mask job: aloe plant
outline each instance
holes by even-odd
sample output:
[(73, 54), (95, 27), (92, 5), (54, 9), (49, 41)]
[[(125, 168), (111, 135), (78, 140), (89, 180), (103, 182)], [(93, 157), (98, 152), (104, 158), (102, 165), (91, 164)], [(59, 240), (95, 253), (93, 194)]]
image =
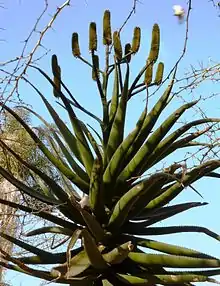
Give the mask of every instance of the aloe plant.
[[(219, 241), (220, 236), (202, 226), (180, 226), (156, 227), (154, 224), (196, 207), (201, 207), (207, 203), (196, 202), (172, 204), (173, 200), (187, 187), (194, 189), (192, 184), (205, 176), (220, 177), (215, 171), (220, 165), (219, 159), (208, 160), (189, 169), (175, 163), (157, 172), (152, 168), (176, 151), (199, 145), (196, 140), (220, 120), (216, 118), (202, 118), (177, 127), (177, 122), (180, 117), (196, 105), (196, 101), (184, 104), (170, 114), (162, 122), (161, 115), (171, 103), (174, 98), (172, 91), (174, 85), (176, 70), (174, 70), (169, 84), (150, 111), (146, 103), (134, 129), (126, 136), (125, 127), (128, 101), (136, 94), (145, 89), (149, 92), (151, 86), (162, 86), (163, 80), (164, 65), (161, 61), (156, 67), (159, 52), (160, 40), (160, 30), (157, 24), (153, 26), (151, 47), (144, 66), (132, 82), (130, 78), (132, 58), (137, 54), (140, 47), (141, 29), (135, 26), (132, 44), (127, 43), (123, 54), (119, 30), (112, 33), (110, 11), (105, 11), (103, 21), (103, 43), (106, 49), (105, 68), (101, 69), (97, 52), (98, 40), (95, 22), (89, 25), (89, 48), (91, 56), (91, 63), (81, 55), (78, 34), (73, 32), (72, 43), (72, 52), (75, 58), (87, 64), (97, 85), (97, 92), (101, 98), (103, 118), (99, 118), (81, 105), (74, 97), (62, 79), (60, 66), (56, 55), (52, 55), (52, 65), (53, 79), (38, 67), (31, 66), (46, 79), (53, 89), (54, 95), (61, 103), (68, 115), (70, 122), (69, 126), (60, 118), (55, 109), (38, 88), (29, 79), (23, 78), (33, 88), (42, 100), (54, 121), (57, 130), (51, 129), (49, 135), (52, 149), (47, 147), (28, 125), (9, 107), (2, 102), (1, 106), (13, 116), (26, 130), (44, 154), (66, 182), (62, 187), (44, 172), (24, 160), (0, 140), (0, 144), (16, 159), (42, 181), (47, 188), (35, 190), (16, 178), (0, 166), (0, 174), (13, 184), (17, 189), (49, 205), (56, 207), (62, 214), (62, 218), (43, 210), (37, 211), (31, 207), (1, 199), (0, 203), (34, 215), (49, 222), (50, 226), (35, 229), (25, 235), (37, 239), (40, 235), (53, 234), (66, 237), (62, 253), (34, 246), (21, 238), (15, 238), (1, 232), (0, 236), (27, 251), (28, 255), (12, 256), (0, 248), (2, 254), (7, 263), (0, 263), (7, 268), (50, 281), (73, 285), (190, 285), (194, 282), (217, 282), (211, 277), (220, 274), (220, 259), (205, 253), (183, 247), (149, 239), (147, 235), (157, 235), (191, 232), (203, 233)], [(76, 116), (76, 108), (96, 120), (100, 126), (100, 131), (91, 128)], [(108, 96), (111, 87), (110, 81), (113, 76), (112, 97)], [(51, 270), (39, 269), (40, 264), (49, 266)], [(44, 124), (49, 125), (41, 116), (33, 112)], [(147, 253), (149, 249), (157, 250), (158, 254)], [(203, 129), (203, 125), (208, 123), (211, 127)], [(153, 81), (155, 65), (157, 72)]]

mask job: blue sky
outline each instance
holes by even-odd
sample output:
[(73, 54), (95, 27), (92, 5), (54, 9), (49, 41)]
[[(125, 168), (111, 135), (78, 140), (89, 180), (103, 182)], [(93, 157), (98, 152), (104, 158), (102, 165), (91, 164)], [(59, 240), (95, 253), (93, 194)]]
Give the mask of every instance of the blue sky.
[[(98, 114), (100, 105), (96, 93), (95, 84), (91, 79), (91, 75), (87, 67), (78, 60), (74, 59), (71, 53), (71, 38), (72, 32), (78, 32), (80, 36), (81, 51), (83, 56), (89, 60), (88, 45), (88, 22), (96, 21), (100, 38), (98, 46), (98, 53), (103, 53), (101, 38), (102, 17), (105, 9), (109, 9), (112, 14), (112, 26), (115, 31), (122, 25), (132, 6), (133, 1), (81, 0), (72, 1), (72, 6), (65, 9), (56, 21), (54, 26), (47, 34), (43, 41), (44, 46), (51, 49), (51, 53), (40, 61), (40, 66), (50, 74), (50, 57), (52, 53), (57, 54), (62, 70), (63, 77), (75, 96), (85, 107)], [(180, 25), (177, 20), (172, 14), (172, 5), (179, 4), (186, 8), (186, 0), (175, 1), (171, 0), (163, 1), (150, 1), (142, 0), (137, 6), (136, 12), (129, 21), (121, 37), (124, 43), (131, 40), (134, 26), (139, 26), (142, 30), (142, 43), (141, 50), (133, 60), (132, 70), (134, 74), (143, 67), (148, 54), (151, 37), (151, 30), (154, 23), (159, 23), (161, 30), (161, 41), (160, 60), (165, 61), (165, 71), (168, 72), (182, 52), (185, 32), (185, 24)], [(218, 12), (208, 0), (192, 0), (193, 7), (190, 18), (189, 39), (186, 55), (180, 66), (178, 77), (182, 77), (190, 65), (196, 66), (202, 61), (207, 64), (209, 58), (218, 61), (220, 41), (219, 32), (219, 21)], [(5, 38), (5, 42), (0, 43), (1, 55), (1, 62), (10, 59), (19, 55), (23, 46), (22, 40), (25, 40), (36, 20), (42, 10), (44, 1), (8, 0), (5, 4), (6, 9), (0, 11), (0, 25), (7, 30), (1, 32), (1, 38)], [(187, 214), (180, 215), (163, 223), (167, 225), (178, 224), (202, 225), (220, 234), (220, 227), (218, 216), (220, 198), (218, 180), (205, 179), (196, 185), (209, 205), (199, 209), (193, 209)], [(161, 236), (156, 239), (201, 250), (220, 257), (220, 244), (202, 234), (181, 235)], [(27, 103), (31, 104), (34, 110), (39, 112), (47, 118), (48, 116), (38, 96), (25, 84), (20, 83), (20, 97)], [(143, 105), (144, 94), (132, 99), (129, 109), (132, 115), (128, 117), (127, 130), (132, 128)], [(7, 279), (12, 281), (12, 286), (29, 285), (36, 286), (40, 285), (40, 280), (8, 271)], [(208, 95), (214, 92), (219, 93), (219, 86), (206, 82), (196, 89), (193, 94), (185, 92), (181, 95), (190, 102), (192, 96)], [(48, 99), (53, 100), (51, 89), (43, 79), (34, 71), (30, 70), (28, 74), (29, 78), (41, 88)], [(210, 117), (219, 116), (219, 99), (218, 96), (201, 104), (201, 106)], [(50, 19), (50, 15), (63, 1), (49, 1), (49, 9), (40, 25), (41, 29)], [(201, 200), (195, 193), (187, 189), (175, 202), (181, 202), (188, 200), (194, 201)], [(37, 38), (35, 35), (27, 49), (31, 50)], [(44, 49), (40, 48), (37, 55), (44, 53)], [(173, 109), (177, 106), (174, 102)], [(56, 108), (62, 113), (61, 108)], [(209, 285), (208, 282), (202, 285)], [(51, 283), (50, 285), (59, 285)]]

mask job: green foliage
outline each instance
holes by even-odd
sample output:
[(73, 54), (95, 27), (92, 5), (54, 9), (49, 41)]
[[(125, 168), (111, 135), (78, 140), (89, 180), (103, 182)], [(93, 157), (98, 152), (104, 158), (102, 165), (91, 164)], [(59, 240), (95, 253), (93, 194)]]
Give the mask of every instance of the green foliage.
[[(58, 97), (69, 118), (71, 127), (60, 118), (55, 109), (36, 86), (26, 79), (40, 97), (54, 121), (56, 129), (51, 128), (47, 138), (51, 144), (49, 148), (42, 138), (31, 129), (25, 120), (6, 105), (0, 104), (24, 129), (63, 179), (64, 184), (59, 184), (38, 167), (33, 165), (7, 146), (5, 148), (20, 164), (29, 170), (43, 182), (46, 190), (40, 189), (37, 195), (35, 190), (27, 187), (25, 182), (17, 182), (12, 173), (7, 173), (4, 167), (0, 168), (0, 174), (9, 180), (21, 191), (57, 208), (63, 214), (62, 218), (49, 214), (43, 210), (37, 213), (30, 207), (0, 199), (1, 203), (37, 216), (50, 222), (52, 226), (35, 229), (28, 233), (28, 237), (53, 234), (66, 236), (69, 241), (64, 252), (44, 251), (40, 246), (36, 247), (20, 239), (15, 239), (1, 232), (0, 235), (27, 251), (29, 255), (12, 257), (0, 249), (9, 262), (5, 267), (50, 281), (73, 285), (190, 285), (194, 282), (215, 281), (211, 276), (220, 274), (220, 260), (205, 253), (179, 246), (148, 239), (148, 235), (159, 235), (189, 232), (203, 233), (220, 242), (220, 236), (201, 226), (184, 226), (154, 227), (155, 223), (162, 222), (166, 219), (183, 212), (206, 205), (206, 203), (194, 202), (179, 204), (172, 204), (173, 200), (187, 187), (194, 189), (192, 184), (205, 176), (219, 177), (219, 174), (214, 172), (220, 165), (219, 159), (208, 160), (189, 169), (184, 169), (182, 165), (174, 163), (159, 171), (151, 168), (181, 148), (182, 151), (191, 146), (199, 146), (199, 142), (195, 141), (212, 127), (200, 130), (201, 126), (208, 123), (213, 124), (220, 122), (219, 118), (203, 118), (180, 125), (178, 120), (198, 103), (195, 101), (185, 103), (172, 112), (162, 116), (174, 98), (172, 93), (177, 69), (173, 71), (172, 79), (150, 111), (145, 105), (135, 127), (129, 134), (125, 136), (125, 125), (129, 100), (144, 88), (149, 92), (150, 87), (162, 84), (164, 65), (159, 63), (154, 82), (152, 78), (154, 65), (159, 55), (160, 33), (158, 24), (153, 25), (151, 48), (146, 64), (131, 83), (131, 59), (138, 52), (140, 44), (140, 28), (135, 29), (132, 45), (126, 44), (124, 59), (119, 32), (113, 32), (114, 55), (112, 60), (109, 52), (112, 39), (109, 11), (105, 11), (103, 21), (103, 43), (106, 47), (105, 70), (101, 69), (98, 64), (96, 27), (92, 22), (90, 26), (89, 46), (91, 51), (92, 64), (80, 56), (78, 41), (78, 35), (74, 33), (72, 45), (73, 54), (89, 66), (93, 74), (102, 105), (103, 119), (99, 118), (81, 106), (63, 82), (59, 81), (60, 86), (38, 67), (34, 67), (48, 82), (55, 90)], [(96, 130), (91, 131), (85, 123), (78, 118), (75, 112), (76, 108), (90, 116), (100, 124), (101, 134)], [(46, 264), (51, 265), (51, 271), (40, 270), (28, 266)], [(57, 57), (52, 56), (52, 68), (54, 77), (59, 67)], [(111, 98), (106, 97), (109, 90), (112, 76), (113, 80), (112, 94)], [(41, 116), (32, 111), (46, 126), (50, 125)], [(155, 249), (159, 254), (149, 254), (148, 249)], [(140, 247), (145, 248), (144, 253)]]

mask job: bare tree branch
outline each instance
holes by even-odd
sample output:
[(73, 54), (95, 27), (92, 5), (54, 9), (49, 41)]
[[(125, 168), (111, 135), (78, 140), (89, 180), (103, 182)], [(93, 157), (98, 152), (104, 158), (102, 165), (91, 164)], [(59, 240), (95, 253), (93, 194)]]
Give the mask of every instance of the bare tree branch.
[[(48, 9), (48, 0), (44, 0), (44, 6), (43, 10), (40, 15), (37, 19), (31, 31), (28, 36), (24, 42), (24, 45), (20, 56), (17, 57), (4, 62), (0, 62), (0, 67), (5, 67), (12, 63), (16, 63), (15, 67), (13, 68), (13, 72), (6, 76), (2, 79), (0, 79), (0, 83), (6, 83), (1, 93), (1, 99), (6, 102), (15, 92), (19, 95), (18, 88), (19, 82), (23, 75), (26, 74), (29, 65), (41, 59), (41, 57), (34, 59), (34, 56), (39, 47), (43, 47), (42, 43), (43, 39), (48, 31), (53, 25), (55, 21), (65, 7), (70, 6), (70, 0), (65, 1), (63, 4), (57, 7), (56, 11), (52, 16), (51, 20), (49, 22), (42, 31), (38, 32), (39, 33), (39, 37), (36, 43), (31, 51), (27, 54), (25, 54), (26, 50), (27, 50), (28, 44), (33, 35), (33, 34), (37, 32), (37, 28), (40, 22)], [(8, 96), (5, 99), (5, 94), (9, 86), (13, 82), (12, 88)], [(49, 52), (46, 48), (46, 54)]]

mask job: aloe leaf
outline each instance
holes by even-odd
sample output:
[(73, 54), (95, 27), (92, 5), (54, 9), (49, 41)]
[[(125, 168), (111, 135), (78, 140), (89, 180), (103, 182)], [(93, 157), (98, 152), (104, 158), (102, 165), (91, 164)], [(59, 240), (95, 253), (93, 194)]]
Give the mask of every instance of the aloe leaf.
[[(16, 264), (17, 263), (18, 265), (9, 264), (9, 263), (0, 262), (0, 263), (2, 266), (15, 271), (35, 277), (49, 281), (54, 281), (54, 277), (51, 276), (50, 272), (46, 271), (39, 270), (33, 269), (22, 264), (18, 259), (13, 258), (12, 257), (10, 261), (11, 261)], [(90, 275), (89, 276), (76, 278), (70, 278), (72, 279), (67, 280), (63, 278), (56, 278), (56, 282), (59, 283), (65, 283), (68, 281), (68, 283), (72, 283), (69, 285), (80, 286), (86, 286), (91, 285), (92, 281), (96, 278), (94, 276)]]
[[(147, 113), (147, 109), (145, 108), (136, 124), (135, 128), (120, 145), (116, 150), (111, 159), (105, 170), (103, 177), (104, 185), (105, 185), (105, 189), (107, 188), (108, 190), (108, 185), (112, 186), (111, 185), (111, 183), (113, 183), (116, 177), (119, 173), (121, 170), (121, 166), (126, 157), (127, 156), (125, 156), (128, 150), (132, 145), (137, 135), (142, 127)], [(110, 193), (113, 195), (113, 192)]]
[(187, 275), (146, 275), (146, 278), (142, 278), (130, 275), (120, 274), (118, 274), (118, 277), (122, 278), (122, 282), (127, 283), (133, 285), (152, 285), (152, 283), (157, 283), (163, 285), (180, 285), (180, 283), (197, 282), (212, 282), (216, 283), (216, 280), (206, 277), (208, 276), (200, 275), (189, 274)]
[[(59, 161), (68, 168), (70, 165), (72, 169), (82, 180), (84, 180), (85, 182), (89, 182), (89, 177), (87, 173), (79, 166), (70, 153), (67, 146), (65, 146), (59, 135), (56, 133), (60, 133), (59, 132), (58, 130), (55, 130), (48, 125), (48, 127), (50, 135), (49, 135), (45, 132), (44, 131), (44, 136), (45, 136), (51, 148)], [(63, 156), (60, 155), (61, 151), (64, 156), (66, 160), (67, 161), (64, 161), (64, 160)], [(68, 161), (69, 165), (65, 162)], [(53, 137), (51, 135), (52, 133)]]
[(68, 268), (70, 267), (71, 259), (71, 249), (73, 248), (82, 232), (82, 230), (81, 229), (77, 229), (72, 235), (69, 243), (68, 243), (66, 255), (67, 266)]
[(54, 255), (49, 252), (43, 250), (27, 243), (13, 237), (4, 233), (0, 232), (0, 236), (16, 245), (26, 250), (43, 258), (48, 257), (52, 257)]
[(132, 220), (132, 219), (142, 212), (142, 211), (146, 206), (154, 197), (157, 192), (157, 190), (161, 190), (161, 187), (170, 180), (170, 176), (168, 173), (164, 172), (158, 172), (158, 173), (151, 176), (147, 179), (146, 179), (141, 182), (147, 186), (147, 188), (145, 192), (144, 192), (139, 196), (138, 197), (135, 203), (133, 208), (127, 218)]
[[(74, 129), (77, 141), (77, 143), (84, 166), (88, 174), (89, 175), (90, 175), (94, 159), (93, 156), (92, 152), (90, 149), (87, 141), (83, 131), (82, 129), (82, 125), (76, 116), (71, 106), (68, 101), (64, 96), (62, 99), (63, 100), (69, 115), (72, 125)], [(92, 136), (88, 137), (91, 138), (91, 137)], [(94, 146), (94, 141), (93, 144)]]
[(196, 226), (181, 226), (161, 227), (155, 227), (139, 228), (138, 225), (132, 224), (131, 223), (126, 226), (125, 230), (127, 233), (131, 233), (137, 235), (162, 235), (178, 233), (191, 232), (203, 233), (210, 237), (211, 237), (217, 240), (218, 241), (220, 241), (220, 236), (217, 234), (204, 227)]
[(51, 269), (51, 276), (55, 278), (59, 277), (61, 275), (67, 278), (67, 277), (71, 278), (77, 275), (78, 275), (84, 271), (91, 265), (87, 255), (85, 251), (83, 250), (71, 258), (69, 268), (66, 261), (65, 263), (64, 263)]
[[(91, 263), (85, 250), (80, 250), (82, 251), (78, 252), (78, 249), (70, 251), (73, 252), (71, 253), (77, 252), (76, 255), (73, 256), (70, 261), (70, 265), (71, 266), (67, 267), (67, 262), (64, 263), (51, 269), (51, 275), (55, 278), (61, 276), (65, 278), (69, 277), (70, 278), (74, 277), (80, 274), (90, 267), (91, 265)], [(98, 248), (99, 252), (103, 251), (104, 248), (101, 244)], [(65, 254), (65, 259), (66, 257), (66, 252)]]
[(81, 127), (89, 141), (94, 150), (96, 155), (99, 159), (100, 160), (102, 160), (102, 155), (100, 151), (100, 148), (94, 137), (83, 122), (81, 120), (80, 125), (81, 123)]
[(130, 252), (128, 255), (129, 258), (136, 263), (146, 266), (153, 266), (155, 265), (164, 267), (185, 268), (213, 268), (220, 267), (220, 260), (216, 259), (195, 258), (180, 256), (175, 255), (155, 254), (148, 254), (142, 253)]
[(184, 275), (182, 274), (189, 275), (193, 274), (196, 275), (203, 275), (208, 277), (211, 276), (219, 275), (220, 273), (220, 269), (214, 269), (210, 270), (199, 270), (183, 271), (171, 271), (167, 272), (168, 274), (175, 275)]
[[(40, 256), (36, 255), (31, 256), (27, 256), (17, 257), (20, 261), (26, 264), (53, 264), (66, 263), (66, 252), (58, 252), (60, 253), (55, 253), (53, 254), (53, 258), (50, 259), (50, 257), (42, 259)], [(82, 247), (79, 247), (71, 250), (71, 255), (72, 257), (78, 254), (82, 251)]]
[[(59, 95), (62, 100), (63, 101), (70, 118), (72, 124), (76, 135), (76, 137), (72, 134), (59, 117), (58, 115), (40, 91), (30, 82), (26, 79), (25, 79), (34, 89), (40, 96), (45, 104), (52, 117), (57, 125), (60, 131), (69, 145), (71, 149), (75, 155), (77, 156), (76, 152), (74, 153), (74, 149), (78, 151), (80, 157), (77, 157), (84, 165), (89, 175), (93, 160), (92, 152), (89, 148), (89, 147), (85, 137), (81, 129), (76, 116), (67, 98), (61, 92)], [(47, 79), (52, 85), (54, 84), (48, 76), (41, 69), (37, 68)], [(74, 141), (72, 145), (71, 145), (69, 141)]]
[(92, 234), (96, 241), (97, 242), (98, 242), (102, 241), (105, 235), (104, 229), (100, 226), (99, 221), (97, 221), (95, 217), (91, 214), (85, 210), (83, 209), (82, 208), (81, 213), (83, 218), (89, 230)]
[(137, 177), (135, 176), (141, 175), (140, 170), (142, 169), (146, 159), (145, 159), (156, 147), (162, 139), (169, 131), (180, 117), (185, 111), (193, 106), (198, 102), (196, 101), (185, 104), (185, 105), (182, 106), (169, 116), (153, 133), (149, 138), (145, 144), (139, 150), (134, 157), (128, 164), (123, 171), (122, 171), (117, 180), (119, 182), (124, 182), (130, 178), (133, 177)]
[[(68, 166), (70, 165), (73, 170), (80, 178), (82, 180), (88, 184), (89, 184), (89, 178), (87, 173), (76, 163), (71, 155), (58, 136), (55, 135), (56, 140), (59, 146), (54, 142), (53, 138), (49, 137), (47, 138), (48, 142), (52, 149), (54, 154), (60, 162), (68, 168), (70, 167)], [(60, 180), (61, 178), (63, 182), (62, 187), (65, 192), (75, 196), (78, 200), (80, 197), (76, 190), (75, 190), (71, 181), (59, 170), (56, 171), (59, 173)], [(65, 155), (67, 160), (69, 163), (69, 165), (67, 163), (63, 157), (60, 153), (60, 149), (62, 149), (63, 155)], [(86, 193), (88, 193), (87, 189), (82, 190)]]
[(50, 226), (48, 227), (44, 227), (36, 229), (25, 234), (25, 236), (30, 237), (28, 236), (42, 235), (40, 234), (50, 233), (61, 234), (65, 235), (70, 236), (73, 234), (73, 231), (67, 228), (54, 226)]
[(129, 252), (132, 251), (133, 247), (131, 241), (129, 241), (115, 248), (111, 251), (105, 254), (103, 254), (103, 257), (106, 262), (112, 264), (119, 264), (123, 262), (128, 256)]
[[(74, 208), (71, 202), (70, 201), (70, 195), (63, 190), (56, 182), (44, 173), (34, 166), (29, 164), (25, 161), (17, 154), (5, 144), (0, 139), (0, 144), (7, 148), (17, 160), (40, 177), (50, 187), (53, 192), (60, 200), (60, 201), (55, 200), (56, 204), (61, 206), (59, 206), (59, 208), (63, 214), (67, 216), (68, 218), (76, 220), (78, 223), (82, 223), (82, 219), (80, 213), (76, 207)], [(0, 173), (18, 188), (22, 190), (27, 193), (29, 191), (28, 195), (34, 196), (39, 199), (41, 200), (45, 198), (49, 202), (53, 202), (52, 198), (41, 195), (40, 193), (35, 190), (33, 190), (22, 183), (16, 179), (7, 172), (0, 167)], [(67, 204), (68, 208), (67, 210), (67, 207), (61, 204)], [(67, 211), (70, 210), (69, 212)]]
[[(107, 144), (109, 139), (109, 135), (112, 128), (112, 125), (114, 121), (115, 116), (117, 111), (119, 100), (119, 83), (118, 68), (116, 62), (114, 68), (115, 69), (114, 82), (111, 100), (110, 109), (108, 106), (108, 110), (107, 110), (109, 114), (108, 117), (108, 124), (104, 126), (103, 127), (103, 143), (104, 151), (107, 147)], [(104, 166), (106, 166), (107, 162), (107, 154), (108, 153), (104, 152)]]
[(96, 128), (94, 128), (89, 124), (87, 124), (89, 128), (93, 131), (99, 140), (102, 145), (103, 145), (103, 141), (101, 136), (100, 135), (95, 129)]
[(201, 252), (184, 247), (179, 246), (153, 240), (149, 239), (139, 238), (135, 238), (135, 241), (137, 244), (139, 246), (155, 250), (168, 254), (180, 256), (193, 257), (197, 258), (216, 259), (215, 257), (211, 256)]
[(59, 171), (60, 178), (62, 182), (61, 185), (62, 183), (62, 187), (66, 193), (68, 193), (74, 195), (74, 197), (77, 199), (75, 200), (80, 200), (81, 198), (79, 194), (75, 189), (73, 186), (73, 184)]
[[(162, 178), (164, 178), (164, 174), (166, 177), (166, 174), (162, 173), (158, 173), (150, 177), (149, 180), (146, 180), (137, 185), (132, 188), (120, 198), (120, 199), (116, 204), (113, 210), (111, 217), (110, 217), (108, 226), (111, 228), (119, 228), (123, 225), (124, 221), (129, 219), (129, 215), (128, 215), (131, 210), (135, 205), (138, 200), (142, 200), (145, 204), (145, 200), (143, 200), (143, 197), (151, 187), (152, 187)], [(142, 210), (138, 208), (139, 213)]]
[(103, 197), (103, 184), (102, 180), (103, 172), (103, 166), (102, 162), (103, 161), (98, 158), (97, 157), (94, 161), (93, 169), (92, 169), (90, 181), (89, 198), (90, 207), (91, 207), (95, 216), (101, 220), (105, 219), (105, 213)]
[(69, 164), (75, 173), (83, 180), (87, 182), (89, 182), (89, 177), (87, 173), (79, 166), (71, 155), (66, 147), (58, 135), (57, 135), (55, 131), (53, 134), (54, 138), (58, 144), (59, 147), (63, 154), (67, 160)]
[(83, 190), (88, 190), (88, 184), (84, 181), (76, 174), (69, 168), (64, 165), (58, 160), (42, 142), (27, 124), (11, 109), (5, 105), (1, 103), (0, 102), (0, 106), (9, 112), (25, 129), (29, 134), (34, 141), (47, 158), (69, 179), (80, 188)]
[(131, 98), (132, 94), (132, 93), (134, 90), (138, 82), (142, 76), (145, 72), (147, 68), (148, 68), (151, 63), (147, 62), (146, 64), (141, 70), (136, 77), (132, 83), (130, 89), (129, 87), (128, 96), (128, 101)]
[(117, 111), (119, 98), (119, 83), (118, 72), (118, 68), (116, 64), (115, 63), (115, 67), (114, 84), (113, 91), (112, 95), (110, 108), (109, 115), (109, 119), (110, 123), (112, 123), (115, 117)]
[(51, 280), (51, 277), (49, 272), (40, 270), (33, 269), (29, 267), (20, 261), (19, 259), (12, 257), (8, 254), (2, 249), (0, 247), (0, 251), (4, 256), (5, 260), (12, 262), (14, 263), (12, 264), (8, 263), (0, 262), (1, 265), (9, 269), (17, 271), (21, 273), (30, 275), (36, 277), (46, 280)]
[(47, 196), (51, 196), (55, 198), (55, 196), (51, 190), (42, 179), (37, 176), (36, 176), (34, 172), (30, 171), (30, 173), (32, 176), (33, 180), (34, 180), (37, 187), (37, 190), (40, 190), (40, 192)]
[(164, 208), (159, 209), (159, 210), (151, 215), (152, 214), (149, 214), (148, 219), (144, 222), (139, 222), (140, 227), (141, 226), (145, 226), (145, 227), (149, 226), (158, 222), (160, 222), (175, 215), (188, 210), (192, 208), (203, 206), (208, 204), (206, 202), (202, 203), (198, 202), (199, 203), (189, 203), (181, 204)]
[(172, 154), (179, 149), (187, 147), (202, 146), (206, 146), (207, 148), (207, 144), (203, 145), (202, 143), (193, 142), (192, 140), (196, 138), (205, 133), (206, 133), (205, 130), (200, 132), (202, 133), (201, 134), (195, 133), (185, 137), (181, 139), (176, 141), (168, 147), (166, 151), (161, 154), (161, 156), (159, 156), (155, 162), (152, 163), (156, 164), (159, 160), (160, 161), (164, 158), (171, 154)]
[(197, 138), (207, 132), (211, 127), (205, 129), (200, 131), (195, 132), (184, 138), (179, 140), (174, 143), (175, 140), (177, 139), (187, 131), (191, 128), (198, 125), (210, 122), (218, 122), (219, 120), (220, 119), (209, 118), (205, 118), (207, 119), (196, 120), (182, 126), (178, 129), (169, 135), (168, 137), (161, 141), (149, 157), (148, 157), (142, 170), (145, 171), (151, 167), (166, 156), (175, 151), (175, 147), (176, 145), (176, 149), (185, 144), (196, 138)]
[(211, 172), (205, 175), (208, 177), (216, 178), (220, 178), (220, 174), (215, 172)]
[[(74, 130), (75, 131), (76, 139), (77, 146), (80, 153), (80, 157), (86, 169), (88, 174), (90, 174), (93, 162), (93, 156), (91, 151), (89, 147), (84, 134), (80, 126), (79, 121), (68, 100), (62, 92), (60, 92), (59, 95), (65, 106), (67, 111)], [(43, 95), (33, 86), (33, 87), (41, 97), (49, 111), (52, 117), (53, 117), (54, 112), (51, 113), (52, 109), (52, 107)], [(53, 87), (54, 85), (53, 81), (50, 78), (44, 71), (39, 68), (36, 68), (50, 83)]]
[(128, 88), (129, 80), (129, 66), (127, 63), (127, 68), (124, 82), (122, 95), (119, 102), (112, 126), (110, 133), (108, 142), (106, 150), (107, 158), (108, 162), (110, 160), (115, 151), (121, 143), (123, 140), (124, 132), (125, 118), (127, 103)]
[[(0, 145), (1, 145), (5, 148), (22, 164), (30, 170), (31, 170), (36, 174), (52, 189), (54, 193), (60, 200), (61, 201), (54, 200), (55, 202), (57, 201), (57, 205), (63, 202), (65, 203), (68, 198), (68, 196), (56, 182), (44, 173), (34, 166), (28, 163), (24, 160), (8, 146), (0, 139)], [(1, 171), (1, 166), (0, 168), (0, 173)], [(19, 188), (19, 187), (17, 184), (16, 186)], [(37, 194), (39, 193), (35, 191)]]
[(92, 266), (96, 269), (104, 270), (104, 269), (108, 268), (108, 267), (99, 250), (93, 238), (85, 228), (82, 232), (83, 242), (84, 248), (90, 261)]
[(113, 286), (113, 284), (112, 284), (107, 280), (102, 280), (102, 282), (103, 286)]
[[(50, 281), (54, 281), (54, 277), (52, 276), (50, 272), (46, 271), (39, 270), (33, 269), (25, 265), (18, 260), (19, 259), (13, 258), (11, 257), (9, 260), (7, 257), (8, 260), (13, 262), (16, 265), (5, 263), (1, 263), (5, 268), (5, 266), (9, 269), (17, 271), (21, 273), (27, 274), (31, 276), (37, 277), (42, 279)], [(91, 285), (92, 281), (96, 278), (94, 276), (90, 275), (89, 276), (76, 278), (66, 279), (62, 277), (61, 278), (57, 277), (56, 277), (55, 281), (58, 283), (66, 283), (68, 280), (68, 283), (72, 283), (69, 285), (80, 286), (86, 286)]]
[[(74, 97), (70, 91), (61, 79), (60, 81), (62, 86), (67, 93), (70, 97), (71, 99), (66, 98), (69, 103), (83, 112), (94, 119), (102, 126), (102, 120), (100, 119), (94, 114), (85, 109)], [(54, 83), (50, 81), (52, 80), (47, 76), (47, 74), (42, 71), (44, 70), (41, 70), (41, 72), (54, 87)], [(61, 90), (57, 92), (59, 96), (63, 95), (62, 91)], [(38, 67), (30, 65), (30, 67), (37, 69), (39, 72)]]
[(82, 162), (82, 158), (81, 157), (80, 152), (77, 145), (77, 140), (75, 137), (68, 128), (65, 123), (61, 120), (59, 116), (54, 109), (43, 95), (31, 82), (27, 81), (34, 89), (36, 91), (43, 101), (53, 119), (60, 132), (69, 146), (74, 155), (75, 155), (80, 162)]
[(160, 208), (158, 208), (150, 210), (146, 208), (138, 215), (131, 220), (144, 220), (157, 218), (162, 214), (163, 214), (175, 211), (180, 209), (189, 208), (192, 206), (201, 204), (201, 205), (205, 204), (203, 205), (209, 204), (205, 202), (204, 203), (198, 202), (188, 202), (190, 203), (185, 203), (177, 204)]
[(150, 209), (162, 206), (169, 202), (169, 201), (177, 196), (183, 189), (199, 179), (205, 175), (213, 171), (219, 167), (220, 166), (220, 162), (217, 160), (210, 160), (205, 163), (198, 166), (192, 169), (192, 170), (185, 174), (185, 175), (181, 180), (181, 181), (174, 184), (159, 196), (152, 200), (145, 208)]
[(38, 255), (32, 256), (27, 256), (17, 257), (22, 263), (29, 264), (37, 265), (40, 264), (44, 265), (47, 264), (53, 264), (60, 263), (61, 258), (58, 258), (58, 256), (53, 254), (52, 256), (46, 256), (42, 258), (42, 257)]
[(135, 141), (130, 148), (126, 156), (127, 160), (130, 160), (132, 157), (142, 145), (150, 133), (152, 129), (157, 121), (160, 115), (164, 109), (166, 107), (173, 87), (175, 75), (175, 71), (171, 81), (163, 94), (160, 98), (146, 117), (145, 122), (144, 120), (143, 126)]
[[(74, 112), (69, 102), (65, 96), (61, 93), (60, 96), (64, 104), (69, 115), (70, 120), (74, 129), (76, 137), (73, 136), (73, 135), (65, 125), (59, 117), (58, 115), (40, 91), (30, 83), (33, 88), (35, 89), (42, 99), (47, 108), (58, 127), (62, 135), (64, 136), (65, 140), (70, 140), (74, 141), (75, 144), (76, 142), (76, 146), (74, 146), (73, 153), (76, 147), (80, 154), (81, 163), (82, 162), (86, 169), (88, 174), (89, 175), (91, 171), (93, 160), (93, 156), (91, 151), (89, 147), (84, 134), (80, 126), (79, 121)], [(51, 80), (47, 75), (46, 77), (50, 82)], [(71, 145), (69, 145), (70, 147), (71, 149)]]
[(97, 121), (102, 127), (103, 123), (101, 119), (99, 118), (94, 114), (85, 109), (84, 107), (80, 105), (72, 95), (68, 89), (62, 81), (62, 84), (64, 88), (71, 97), (73, 99), (71, 100), (67, 98), (68, 102), (73, 106), (79, 109), (83, 112)]
[(44, 195), (32, 188), (24, 184), (20, 181), (17, 179), (3, 168), (0, 165), (0, 174), (12, 184), (20, 190), (29, 195), (41, 201), (51, 205), (58, 205), (62, 202), (61, 201), (52, 197), (49, 197)]
[(10, 206), (10, 207), (21, 210), (25, 212), (31, 213), (31, 214), (47, 220), (51, 222), (59, 225), (73, 231), (78, 227), (77, 225), (73, 223), (60, 218), (42, 210), (35, 209), (30, 207), (19, 204), (6, 200), (0, 199), (0, 203), (6, 205)]

